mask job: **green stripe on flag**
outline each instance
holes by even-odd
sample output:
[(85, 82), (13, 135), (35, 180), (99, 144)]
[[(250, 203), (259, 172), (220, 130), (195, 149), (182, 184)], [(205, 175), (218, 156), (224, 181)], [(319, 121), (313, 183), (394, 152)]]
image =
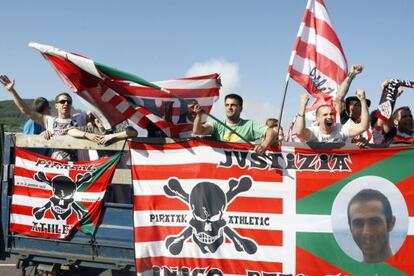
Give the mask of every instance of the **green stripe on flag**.
[[(85, 183), (82, 184), (77, 190), (77, 192), (82, 192), (84, 191), (91, 185), (105, 172), (110, 168), (118, 163), (122, 155), (121, 151), (113, 156), (108, 161), (97, 168), (92, 174), (92, 176), (90, 180)], [(75, 202), (84, 210), (88, 210), (88, 213), (82, 218), (80, 222), (81, 224), (81, 231), (87, 234), (93, 235), (94, 232), (96, 227), (94, 223), (91, 221), (90, 214), (88, 208), (85, 207), (82, 202), (78, 201)]]
[[(353, 275), (357, 275), (372, 276), (376, 275), (380, 276), (385, 275), (406, 275), (392, 266), (391, 266), (386, 263), (366, 264), (357, 261), (346, 255), (338, 245), (333, 235), (328, 233), (300, 233), (302, 232), (296, 234), (296, 245), (313, 254), (335, 266)], [(329, 271), (323, 271), (323, 273), (329, 273)]]
[(330, 215), (332, 206), (337, 194), (346, 184), (355, 179), (362, 176), (373, 175), (385, 178), (394, 183), (396, 183), (412, 175), (413, 175), (414, 154), (413, 153), (414, 148), (403, 150), (390, 157), (346, 178), (315, 193), (309, 195), (298, 201), (297, 202), (297, 214), (323, 214)]
[(95, 62), (95, 66), (101, 71), (108, 75), (112, 76), (140, 84), (141, 85), (154, 88), (159, 90), (163, 89), (162, 88), (142, 78), (127, 72), (122, 71), (118, 69), (107, 66), (102, 64), (96, 63)]
[(92, 176), (90, 180), (82, 184), (77, 190), (79, 192), (83, 192), (91, 185), (105, 172), (116, 163), (119, 162), (122, 153), (119, 152), (113, 156), (105, 163), (100, 166), (94, 171), (92, 172)]

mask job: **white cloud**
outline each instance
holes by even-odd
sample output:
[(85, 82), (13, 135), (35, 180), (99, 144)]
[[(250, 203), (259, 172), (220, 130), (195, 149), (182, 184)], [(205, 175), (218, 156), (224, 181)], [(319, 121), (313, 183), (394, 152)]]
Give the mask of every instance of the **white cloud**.
[(222, 87), (220, 93), (222, 96), (213, 106), (211, 113), (219, 119), (224, 119), (224, 102), (223, 104), (224, 95), (231, 93), (236, 93), (241, 95), (244, 100), (244, 105), (242, 115), (241, 113), (242, 118), (251, 119), (257, 122), (264, 124), (266, 119), (270, 117), (277, 117), (279, 112), (276, 109), (275, 103), (266, 101), (258, 101), (256, 95), (251, 95), (244, 92), (240, 87), (241, 80), (239, 72), (239, 65), (234, 62), (230, 62), (223, 58), (219, 58), (217, 59), (211, 59), (207, 61), (194, 63), (186, 72), (186, 76), (192, 76), (215, 73), (219, 73), (221, 76)]
[(195, 63), (187, 70), (186, 75), (189, 76), (193, 76), (206, 74), (217, 73), (221, 75), (221, 79), (222, 85), (221, 94), (224, 95), (230, 93), (234, 93), (239, 88), (240, 84), (239, 69), (239, 65), (234, 62), (230, 62), (223, 58), (216, 58), (203, 62), (199, 62)]

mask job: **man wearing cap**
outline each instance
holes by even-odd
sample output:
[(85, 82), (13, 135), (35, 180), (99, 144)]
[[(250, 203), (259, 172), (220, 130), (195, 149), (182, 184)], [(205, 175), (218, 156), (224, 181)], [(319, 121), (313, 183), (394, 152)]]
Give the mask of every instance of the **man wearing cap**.
[[(339, 88), (336, 99), (336, 105), (339, 109), (340, 119), (341, 124), (345, 126), (351, 126), (357, 124), (361, 121), (361, 103), (358, 97), (354, 96), (347, 97), (344, 101), (344, 99), (349, 90), (350, 85), (355, 77), (363, 71), (363, 66), (360, 64), (352, 65), (351, 70)], [(351, 143), (356, 143), (363, 147), (367, 143), (374, 143), (372, 132), (373, 131), (369, 128), (361, 134), (347, 140), (346, 142)], [(371, 102), (369, 99), (366, 99), (366, 104), (369, 109)]]

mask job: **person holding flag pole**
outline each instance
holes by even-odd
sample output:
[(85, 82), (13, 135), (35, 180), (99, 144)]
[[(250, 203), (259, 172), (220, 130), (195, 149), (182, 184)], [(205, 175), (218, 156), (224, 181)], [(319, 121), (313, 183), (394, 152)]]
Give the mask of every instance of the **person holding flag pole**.
[[(258, 124), (250, 120), (245, 120), (240, 117), (241, 112), (243, 108), (243, 100), (238, 94), (229, 94), (225, 96), (225, 105), (226, 119), (224, 123), (218, 120), (210, 114), (204, 112), (200, 105), (196, 103), (191, 106), (192, 109), (196, 114), (193, 127), (193, 134), (198, 135), (211, 135), (218, 140), (228, 142), (238, 142), (243, 141), (255, 147), (254, 150), (257, 154), (264, 154), (267, 148), (275, 141), (276, 133), (272, 128), (266, 128), (266, 126)], [(212, 123), (202, 123), (202, 114), (206, 114), (216, 120)], [(254, 145), (251, 143), (263, 137), (264, 137), (263, 141), (259, 144)]]

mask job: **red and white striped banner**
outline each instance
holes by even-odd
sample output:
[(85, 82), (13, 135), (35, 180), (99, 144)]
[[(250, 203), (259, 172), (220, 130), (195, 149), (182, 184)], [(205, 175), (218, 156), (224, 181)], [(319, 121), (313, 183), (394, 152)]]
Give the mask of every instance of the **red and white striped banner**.
[(206, 112), (210, 112), (213, 104), (218, 98), (221, 85), (219, 74), (214, 74), (182, 78), (174, 80), (149, 82), (137, 76), (102, 64), (96, 63), (91, 59), (75, 54), (66, 52), (51, 46), (34, 43), (28, 44), (42, 53), (65, 83), (79, 96), (89, 103), (88, 109), (102, 113), (101, 121), (108, 121), (108, 125), (113, 126), (127, 119), (145, 129), (150, 121), (163, 131), (169, 137), (190, 137), (192, 132), (193, 115), (188, 113), (188, 103), (196, 100)]
[(88, 234), (93, 234), (100, 215), (106, 189), (121, 155), (109, 157), (94, 161), (82, 162), (72, 162), (57, 160), (16, 148), (16, 156), (14, 176), (14, 183), (10, 213), (10, 231), (27, 235), (51, 238), (65, 239), (73, 233), (74, 229), (78, 229)]
[[(265, 158), (253, 152), (248, 145), (199, 140), (163, 145), (130, 143), (134, 192), (134, 228), (136, 259), (136, 270), (139, 275), (242, 275), (251, 276), (274, 275), (414, 275), (411, 255), (414, 247), (414, 227), (412, 222), (414, 213), (413, 171), (414, 147), (397, 147), (384, 149), (343, 149), (311, 149), (286, 146), (270, 149)], [(349, 209), (360, 192), (379, 195), (389, 203), (395, 223), (387, 227), (385, 207), (357, 213)], [(374, 234), (350, 225), (350, 220), (363, 222), (376, 218), (375, 242), (364, 242)], [(365, 261), (372, 255), (376, 256), (375, 261)], [(368, 201), (380, 199), (369, 197)]]
[(158, 275), (157, 271), (163, 270), (160, 275), (167, 275), (164, 270), (190, 268), (199, 268), (202, 275), (240, 275), (253, 268), (262, 271), (281, 271), (284, 258), (283, 245), (283, 232), (278, 224), (274, 223), (283, 210), (286, 187), (282, 182), (282, 175), (274, 169), (264, 172), (260, 164), (267, 166), (260, 156), (256, 156), (256, 166), (249, 164), (242, 168), (236, 168), (228, 163), (235, 158), (246, 161), (246, 156), (253, 154), (247, 145), (192, 140), (184, 143), (160, 145), (142, 144), (130, 142), (134, 191), (134, 211), (136, 266), (138, 274)]
[(347, 62), (341, 44), (331, 23), (330, 18), (323, 0), (308, 0), (302, 23), (301, 23), (291, 56), (288, 70), (290, 77), (305, 88), (311, 95), (317, 99), (317, 102), (329, 102), (334, 99), (338, 88), (345, 78), (347, 73)]

